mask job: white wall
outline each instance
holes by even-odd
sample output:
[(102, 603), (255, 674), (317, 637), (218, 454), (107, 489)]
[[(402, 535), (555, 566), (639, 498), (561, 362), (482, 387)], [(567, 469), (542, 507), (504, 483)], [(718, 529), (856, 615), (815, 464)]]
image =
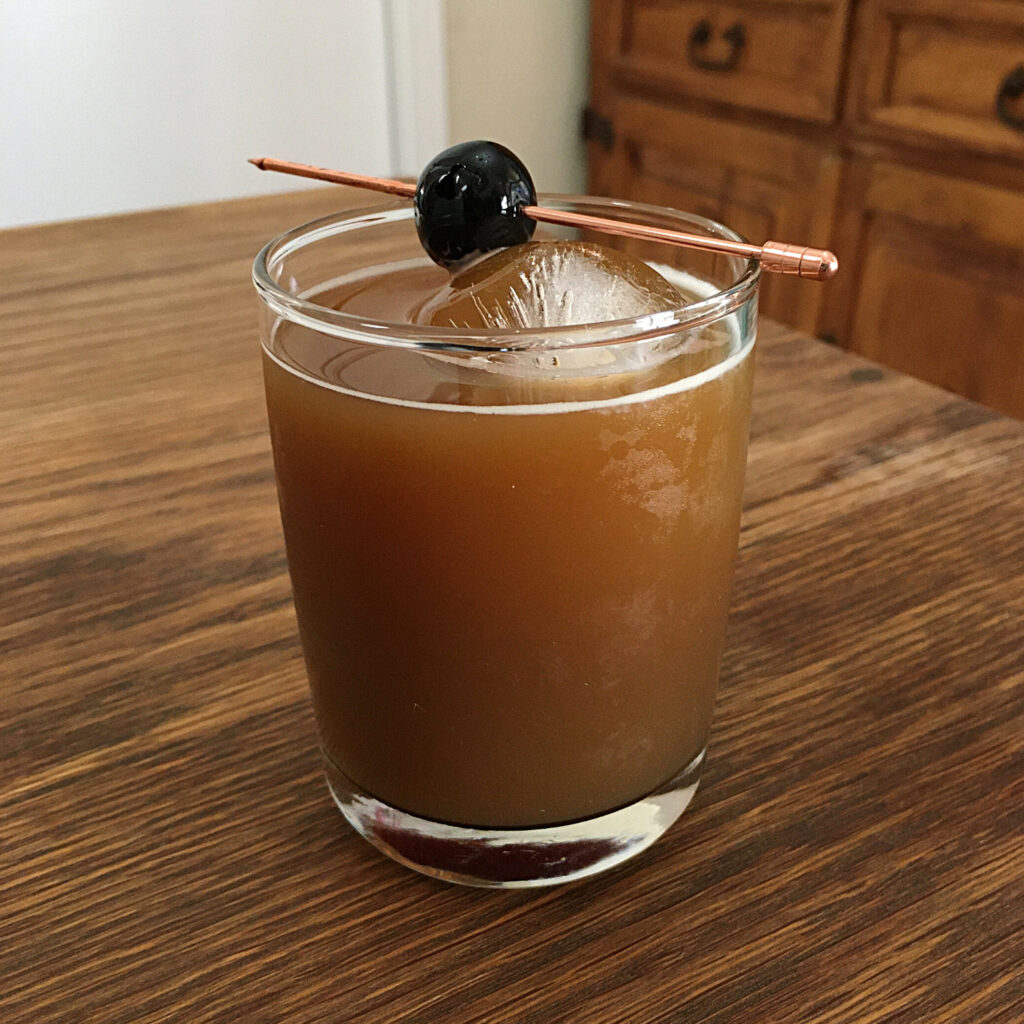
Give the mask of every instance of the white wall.
[(527, 164), (539, 192), (582, 192), (586, 184), (585, 148), (579, 134), (580, 115), (587, 96), (589, 3), (585, 0), (445, 0), (449, 96), (449, 136), (455, 141), (486, 137), (510, 147)]
[(482, 137), (504, 142), (527, 162), (540, 191), (580, 191), (585, 185), (584, 149), (579, 137), (579, 114), (587, 93), (587, 0), (54, 0), (0, 0), (0, 227), (309, 187), (310, 182), (259, 172), (245, 162), (250, 155), (273, 155), (373, 174), (416, 175), (431, 156), (452, 142)]
[(245, 162), (248, 156), (271, 155), (376, 174), (412, 173), (445, 143), (445, 86), (441, 0), (93, 0), (0, 0), (0, 227), (312, 186), (309, 182), (259, 172)]

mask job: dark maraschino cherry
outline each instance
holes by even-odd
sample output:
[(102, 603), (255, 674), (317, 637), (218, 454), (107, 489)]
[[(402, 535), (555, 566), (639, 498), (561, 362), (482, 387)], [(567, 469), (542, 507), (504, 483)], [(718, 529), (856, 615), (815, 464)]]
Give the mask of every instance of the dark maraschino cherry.
[(537, 224), (522, 212), (523, 206), (536, 204), (536, 192), (530, 175), (523, 163), (508, 149), (494, 142), (477, 140), (456, 145), (442, 152), (430, 162), (419, 177), (414, 202), (415, 223), (423, 247), (433, 260), (444, 267), (456, 266), (474, 255), (529, 241)]

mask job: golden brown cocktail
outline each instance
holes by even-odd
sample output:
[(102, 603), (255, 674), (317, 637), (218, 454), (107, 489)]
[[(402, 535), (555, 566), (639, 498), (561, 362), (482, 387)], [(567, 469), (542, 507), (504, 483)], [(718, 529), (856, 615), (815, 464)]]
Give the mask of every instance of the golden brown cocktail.
[[(750, 400), (758, 270), (737, 259), (685, 253), (692, 269), (661, 269), (682, 295), (677, 308), (603, 323), (532, 330), (426, 326), (414, 321), (448, 277), (419, 252), (407, 209), (394, 207), (333, 218), (282, 237), (261, 254), (255, 277), (263, 299), (263, 354), (268, 408), (285, 536), (300, 629), (330, 785), (341, 808), (361, 832), (398, 859), (438, 876), (485, 885), (545, 884), (598, 871), (646, 847), (681, 813), (696, 787), (710, 726), (738, 535)], [(634, 206), (601, 212), (725, 234), (725, 228), (672, 212)], [(562, 200), (570, 208), (597, 209), (599, 200)]]

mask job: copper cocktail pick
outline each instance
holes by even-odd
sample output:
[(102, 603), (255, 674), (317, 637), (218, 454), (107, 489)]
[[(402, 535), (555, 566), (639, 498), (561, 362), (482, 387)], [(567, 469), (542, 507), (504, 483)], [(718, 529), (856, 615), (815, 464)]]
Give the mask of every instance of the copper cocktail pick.
[[(761, 246), (583, 214), (526, 205), (521, 208), (525, 215), (535, 220), (623, 236), (657, 241), (757, 260), (764, 270), (814, 280), (828, 280), (838, 272), (838, 259), (831, 251), (770, 241)], [(253, 158), (248, 161), (261, 170), (267, 170), (358, 187), (407, 198), (415, 197), (416, 186), (411, 183), (335, 170), (271, 158)]]

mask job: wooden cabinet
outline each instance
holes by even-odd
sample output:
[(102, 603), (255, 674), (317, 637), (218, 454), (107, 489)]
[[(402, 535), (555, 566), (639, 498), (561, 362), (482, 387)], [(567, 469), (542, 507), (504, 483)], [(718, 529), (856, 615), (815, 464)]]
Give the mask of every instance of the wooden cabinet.
[(860, 7), (851, 67), (849, 121), (879, 138), (941, 149), (952, 147), (1019, 160), (1024, 159), (1024, 104), (1015, 102), (1024, 94), (1024, 5), (1018, 0), (955, 3), (948, 0), (878, 0)]
[(709, 3), (704, 0), (636, 0), (596, 10), (595, 17), (611, 17), (618, 76), (642, 89), (653, 82), (670, 91), (749, 108), (827, 121), (834, 117), (848, 0), (732, 0), (726, 3)]
[(1024, 4), (1016, 0), (843, 0), (592, 0), (591, 191), (682, 208), (722, 221), (754, 241), (793, 241), (833, 248), (841, 259), (841, 274), (827, 286), (767, 276), (760, 306), (766, 314), (1013, 415), (1024, 416)]
[[(613, 194), (693, 212), (728, 225), (748, 238), (785, 240), (823, 237), (830, 231), (841, 163), (836, 155), (798, 138), (744, 124), (708, 119), (667, 105), (617, 96), (611, 108), (618, 136), (612, 173)], [(777, 318), (790, 323), (816, 324), (825, 292), (797, 279), (766, 274), (762, 279), (761, 303)]]
[(848, 225), (851, 250), (858, 255), (849, 268), (845, 320), (838, 333), (848, 347), (873, 359), (1006, 412), (1024, 414), (1024, 194), (880, 161), (856, 161), (849, 176), (851, 210), (860, 223)]

